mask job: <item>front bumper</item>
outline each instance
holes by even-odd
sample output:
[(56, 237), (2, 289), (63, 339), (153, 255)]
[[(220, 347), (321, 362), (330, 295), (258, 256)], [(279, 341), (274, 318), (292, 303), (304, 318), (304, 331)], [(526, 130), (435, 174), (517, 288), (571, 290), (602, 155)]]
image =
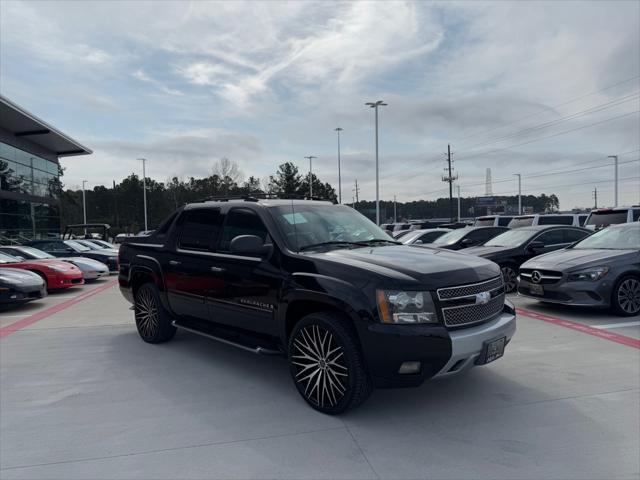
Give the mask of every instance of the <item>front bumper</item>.
[(452, 350), (451, 357), (445, 365), (433, 378), (447, 377), (455, 375), (467, 370), (475, 365), (476, 360), (480, 357), (485, 342), (503, 337), (506, 337), (507, 345), (515, 333), (516, 329), (516, 316), (511, 313), (503, 312), (500, 316), (489, 322), (478, 326), (450, 332)]
[(104, 270), (98, 270), (84, 271), (82, 272), (85, 280), (94, 280), (109, 275), (109, 271), (105, 268)]
[[(443, 325), (390, 325), (374, 323), (359, 325), (358, 331), (366, 363), (375, 387), (380, 388), (414, 387), (431, 378), (449, 376), (459, 373), (473, 366), (476, 360), (481, 354), (485, 341), (505, 337), (508, 343), (516, 331), (516, 318), (512, 310), (505, 306), (503, 312), (491, 321), (472, 327), (448, 330)], [(404, 362), (421, 362), (420, 374), (400, 374), (399, 369)]]
[(9, 287), (0, 287), (0, 306), (25, 303), (34, 300), (46, 297), (47, 293), (46, 287), (41, 284), (35, 284), (31, 285), (27, 284), (28, 285), (13, 285)]
[(586, 281), (567, 282), (563, 280), (552, 284), (539, 284), (544, 290), (543, 295), (532, 293), (531, 289), (532, 283), (520, 277), (517, 290), (519, 295), (545, 302), (563, 304), (577, 306), (600, 307), (604, 308), (609, 307), (613, 284), (607, 277), (596, 282)]

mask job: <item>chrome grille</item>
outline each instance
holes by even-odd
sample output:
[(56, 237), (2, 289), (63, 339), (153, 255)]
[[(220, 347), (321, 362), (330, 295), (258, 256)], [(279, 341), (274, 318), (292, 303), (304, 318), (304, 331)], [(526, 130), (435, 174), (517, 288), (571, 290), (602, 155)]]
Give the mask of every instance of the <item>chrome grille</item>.
[(442, 312), (445, 326), (452, 327), (456, 327), (484, 322), (493, 318), (499, 314), (503, 309), (505, 295), (502, 293), (493, 298), (487, 303), (483, 305), (477, 304), (470, 304), (447, 307), (442, 308)]
[(472, 296), (484, 292), (495, 290), (503, 287), (503, 280), (501, 275), (490, 280), (474, 284), (452, 287), (442, 288), (437, 290), (437, 293), (439, 300), (450, 300)]

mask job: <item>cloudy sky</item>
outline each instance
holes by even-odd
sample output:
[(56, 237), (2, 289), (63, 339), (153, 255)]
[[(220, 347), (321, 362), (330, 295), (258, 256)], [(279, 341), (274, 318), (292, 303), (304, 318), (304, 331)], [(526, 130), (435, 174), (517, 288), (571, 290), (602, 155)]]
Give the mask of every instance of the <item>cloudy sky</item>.
[(133, 2), (0, 1), (0, 87), (3, 94), (94, 150), (92, 156), (63, 158), (66, 186), (75, 187), (85, 178), (94, 184), (109, 184), (141, 169), (138, 157), (149, 158), (147, 175), (162, 182), (169, 178), (207, 175), (218, 158), (227, 157), (239, 163), (245, 175), (264, 177), (288, 160), (307, 170), (306, 155), (315, 155), (314, 173), (337, 186), (336, 126), (342, 127), (342, 163), (343, 199), (350, 202), (356, 177), (364, 200), (375, 197), (374, 115), (363, 103), (381, 99), (389, 104), (380, 110), (380, 157), (381, 197), (404, 201), (445, 196), (446, 186), (441, 180), (447, 143), (451, 143), (462, 196), (483, 195), (486, 168), (492, 168), (494, 194), (517, 194), (516, 173), (522, 173), (524, 193), (558, 193), (562, 208), (592, 205), (592, 190), (598, 188), (600, 204), (613, 203), (613, 167), (607, 155), (619, 155), (621, 203), (640, 203), (640, 2), (380, 2)]

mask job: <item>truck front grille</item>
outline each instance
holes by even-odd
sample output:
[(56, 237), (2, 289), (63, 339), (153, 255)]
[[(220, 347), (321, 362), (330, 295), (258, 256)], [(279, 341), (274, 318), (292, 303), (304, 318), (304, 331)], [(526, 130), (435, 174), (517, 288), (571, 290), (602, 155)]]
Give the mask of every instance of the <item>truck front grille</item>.
[(437, 290), (438, 300), (450, 300), (474, 296), (477, 294), (484, 292), (491, 291), (503, 288), (503, 281), (501, 275), (494, 278), (483, 282), (461, 286), (441, 288)]
[(481, 323), (492, 319), (498, 315), (503, 309), (505, 296), (503, 292), (498, 295), (485, 304), (468, 304), (441, 308), (445, 325), (446, 327), (455, 327), (466, 326)]

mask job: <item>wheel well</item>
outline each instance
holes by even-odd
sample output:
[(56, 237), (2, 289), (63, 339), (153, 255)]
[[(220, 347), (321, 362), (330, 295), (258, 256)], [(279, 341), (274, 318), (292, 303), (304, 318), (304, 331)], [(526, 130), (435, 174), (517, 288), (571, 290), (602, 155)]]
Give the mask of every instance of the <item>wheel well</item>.
[(45, 287), (48, 287), (48, 279), (46, 275), (40, 271), (36, 270), (28, 270), (38, 275), (43, 279), (45, 283)]
[(312, 313), (325, 312), (329, 312), (334, 313), (345, 318), (348, 318), (344, 312), (332, 305), (323, 302), (303, 300), (297, 300), (290, 304), (287, 309), (285, 322), (286, 324), (286, 339), (288, 339), (296, 323), (306, 316)]
[(146, 283), (156, 283), (155, 275), (151, 272), (146, 270), (134, 270), (131, 276), (131, 286), (133, 294), (135, 295), (140, 287)]

